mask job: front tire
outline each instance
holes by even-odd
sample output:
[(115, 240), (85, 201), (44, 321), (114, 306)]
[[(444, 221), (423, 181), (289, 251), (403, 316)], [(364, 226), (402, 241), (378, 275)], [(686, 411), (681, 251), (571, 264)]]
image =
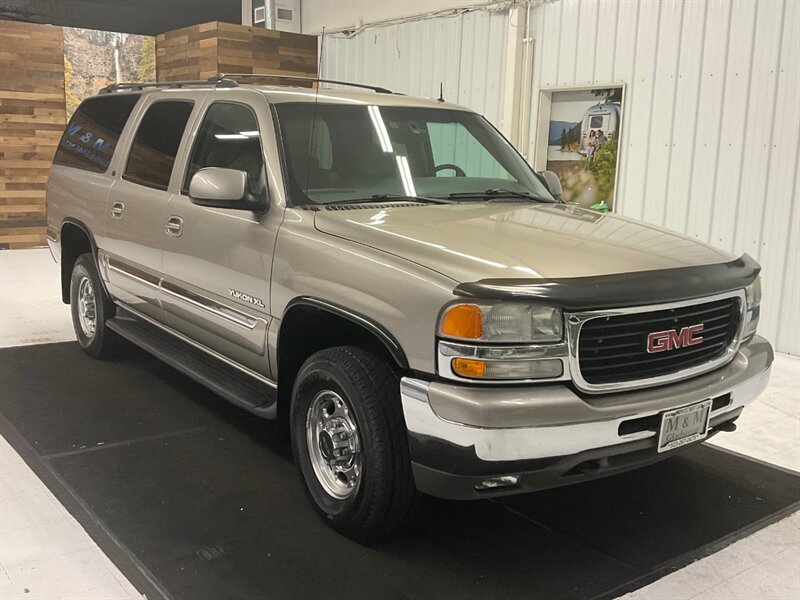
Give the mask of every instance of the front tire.
[(115, 305), (105, 293), (92, 254), (83, 254), (77, 258), (72, 270), (70, 290), (70, 304), (73, 326), (78, 343), (85, 352), (94, 358), (106, 358), (112, 355), (117, 341), (116, 335), (106, 325), (106, 321), (115, 315)]
[(405, 427), (399, 395), (399, 379), (390, 366), (373, 355), (357, 347), (344, 346), (324, 350), (312, 355), (302, 366), (295, 382), (290, 413), (293, 453), (307, 494), (316, 510), (327, 524), (340, 533), (355, 540), (389, 535), (403, 525), (413, 513), (418, 497), (413, 479)]

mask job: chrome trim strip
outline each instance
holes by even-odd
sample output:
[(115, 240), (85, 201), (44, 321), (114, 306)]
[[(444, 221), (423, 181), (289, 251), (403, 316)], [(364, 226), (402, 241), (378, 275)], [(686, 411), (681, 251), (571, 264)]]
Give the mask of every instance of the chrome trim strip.
[[(707, 372), (727, 364), (734, 358), (741, 344), (745, 325), (746, 301), (744, 288), (735, 291), (683, 301), (604, 310), (566, 313), (567, 333), (569, 348), (569, 363), (575, 385), (583, 391), (591, 393), (600, 393), (612, 391), (629, 390), (666, 384), (690, 378)], [(740, 298), (740, 322), (732, 342), (718, 358), (708, 362), (681, 370), (671, 374), (622, 382), (599, 384), (592, 384), (586, 381), (581, 374), (578, 353), (580, 333), (584, 324), (592, 319), (631, 314), (652, 312), (669, 309), (703, 304), (733, 297)]]
[(267, 378), (203, 345), (198, 343), (184, 335), (130, 307), (120, 301), (116, 301), (116, 304), (125, 310), (171, 335), (223, 362), (249, 376), (271, 387), (277, 389), (277, 382)]
[(195, 293), (162, 278), (157, 277), (118, 259), (103, 255), (108, 270), (113, 271), (143, 284), (159, 290), (248, 330), (254, 330), (260, 321), (266, 324), (266, 319), (248, 314)]
[(161, 281), (160, 279), (117, 259), (104, 255), (108, 270), (113, 271), (148, 286), (158, 289)]
[(525, 360), (566, 357), (568, 353), (568, 347), (566, 342), (542, 345), (495, 346), (464, 344), (442, 340), (438, 342), (440, 351), (449, 357), (462, 356), (498, 360), (506, 359), (519, 360)]
[(244, 313), (200, 295), (162, 279), (161, 284), (161, 290), (173, 297), (177, 298), (195, 306), (221, 318), (247, 329), (252, 330), (256, 327), (259, 321), (266, 322), (266, 320), (261, 318), (252, 316)]
[(110, 282), (109, 275), (108, 261), (109, 257), (102, 249), (96, 247), (92, 241), (92, 247), (95, 248), (96, 254), (96, 262), (102, 285), (106, 293), (112, 300), (114, 299), (108, 287)]
[(429, 384), (425, 381), (404, 377), (401, 381), (401, 393), (410, 398), (425, 403), (429, 403), (429, 396), (428, 394)]
[(100, 272), (101, 279), (106, 286), (110, 278), (108, 273), (109, 267), (108, 263), (109, 261), (109, 257), (102, 250), (98, 249), (97, 252), (97, 262), (98, 268)]
[[(521, 383), (544, 383), (570, 380), (570, 365), (568, 359), (568, 346), (566, 341), (553, 344), (509, 346), (497, 346), (465, 344), (443, 340), (439, 340), (437, 346), (437, 370), (439, 375), (451, 380), (474, 384), (491, 385), (499, 385)], [(557, 359), (562, 362), (562, 376), (555, 378), (525, 379), (468, 379), (459, 376), (452, 371), (451, 364), (452, 360), (457, 357), (515, 361), (520, 360)]]

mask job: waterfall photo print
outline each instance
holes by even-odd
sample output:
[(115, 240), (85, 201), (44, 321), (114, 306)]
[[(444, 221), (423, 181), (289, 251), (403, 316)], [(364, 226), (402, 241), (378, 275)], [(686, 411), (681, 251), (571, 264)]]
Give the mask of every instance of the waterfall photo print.
[(123, 81), (136, 82), (151, 82), (156, 80), (155, 37), (99, 30), (64, 27), (64, 67), (66, 94), (67, 118), (71, 117), (80, 102), (87, 97), (98, 93), (100, 89), (110, 84)]

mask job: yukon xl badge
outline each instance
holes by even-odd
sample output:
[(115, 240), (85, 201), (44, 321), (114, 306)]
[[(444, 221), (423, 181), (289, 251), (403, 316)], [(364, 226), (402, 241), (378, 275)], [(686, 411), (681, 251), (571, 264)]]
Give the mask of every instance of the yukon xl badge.
[(676, 349), (696, 345), (702, 343), (704, 338), (700, 334), (703, 330), (704, 324), (698, 324), (693, 326), (683, 327), (679, 332), (674, 329), (649, 333), (647, 340), (647, 353), (657, 353)]
[(229, 292), (230, 296), (237, 299), (251, 304), (259, 307), (264, 308), (265, 306), (264, 301), (260, 299), (233, 289), (229, 287)]

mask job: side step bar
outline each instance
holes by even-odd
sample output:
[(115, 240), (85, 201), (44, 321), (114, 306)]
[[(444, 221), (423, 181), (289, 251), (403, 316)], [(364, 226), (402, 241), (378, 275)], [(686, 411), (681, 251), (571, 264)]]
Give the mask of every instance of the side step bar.
[(106, 322), (108, 328), (232, 403), (245, 409), (263, 418), (275, 419), (277, 411), (277, 389), (252, 377), (156, 326), (134, 315), (125, 309), (118, 307), (116, 316)]

